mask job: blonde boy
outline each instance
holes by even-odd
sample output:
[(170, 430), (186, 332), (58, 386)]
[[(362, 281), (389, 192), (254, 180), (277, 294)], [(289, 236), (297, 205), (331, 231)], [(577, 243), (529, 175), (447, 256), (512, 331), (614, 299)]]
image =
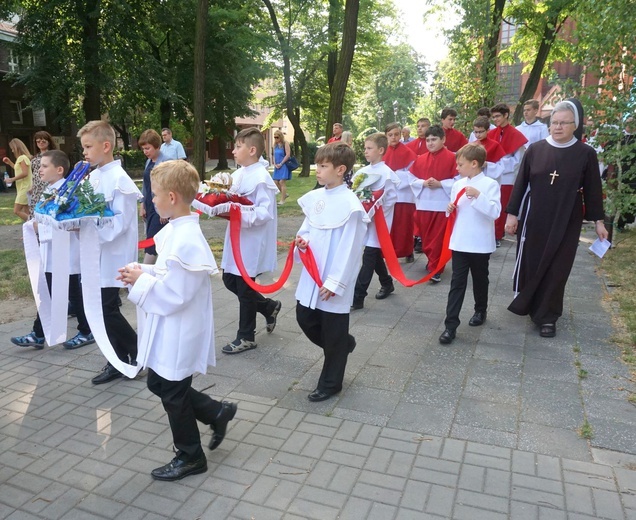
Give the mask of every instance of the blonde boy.
[(202, 449), (197, 419), (212, 428), (213, 434), (209, 449), (215, 449), (224, 438), (228, 423), (236, 413), (236, 404), (227, 402), (221, 403), (191, 387), (193, 373), (205, 374), (208, 365), (215, 366), (211, 274), (218, 272), (214, 258), (199, 226), (198, 215), (190, 213), (190, 205), (198, 189), (199, 178), (195, 169), (184, 160), (171, 160), (158, 165), (151, 173), (151, 186), (155, 208), (161, 218), (169, 219), (169, 223), (155, 235), (158, 257), (155, 265), (130, 264), (119, 270), (121, 281), (132, 286), (128, 298), (147, 314), (139, 347), (139, 363), (148, 368), (147, 388), (160, 398), (168, 416), (177, 454), (171, 462), (152, 471), (151, 476), (158, 480), (172, 481), (207, 471), (207, 461)]
[[(267, 169), (258, 162), (264, 151), (264, 138), (258, 128), (247, 128), (237, 134), (233, 153), (236, 163), (243, 166), (232, 174), (232, 191), (252, 201), (253, 206), (241, 205), (241, 224), (240, 251), (248, 276), (254, 280), (258, 275), (276, 270), (277, 260), (276, 241), (277, 225), (276, 196), (278, 190)], [(226, 232), (221, 266), (223, 270), (223, 282), (227, 289), (236, 294), (239, 300), (239, 327), (235, 339), (223, 347), (222, 351), (227, 354), (234, 354), (256, 348), (255, 335), (257, 312), (266, 317), (266, 329), (269, 334), (274, 330), (281, 307), (281, 302), (264, 297), (249, 287), (243, 279), (234, 259), (229, 223)]]
[(482, 170), (486, 159), (486, 150), (478, 143), (471, 143), (462, 147), (456, 154), (457, 166), (461, 178), (452, 185), (450, 201), (455, 201), (458, 193), (464, 188), (466, 190), (456, 205), (452, 202), (448, 203), (447, 213), (457, 212), (456, 221), (451, 235), (449, 247), (452, 251), (452, 276), (446, 312), (445, 329), (438, 341), (443, 344), (450, 344), (456, 336), (456, 330), (460, 323), (459, 316), (466, 291), (468, 272), (472, 275), (474, 299), (475, 299), (474, 314), (469, 322), (469, 326), (480, 326), (485, 322), (488, 303), (488, 268), (490, 255), (496, 248), (494, 223), (501, 209), (499, 184), (494, 180), (485, 176)]
[[(141, 197), (141, 193), (122, 167), (120, 161), (113, 158), (116, 136), (112, 127), (106, 121), (91, 121), (79, 130), (78, 134), (83, 148), (85, 160), (96, 168), (90, 175), (90, 181), (96, 193), (102, 193), (115, 214), (112, 227), (101, 227), (98, 232), (100, 247), (100, 276), (103, 319), (108, 338), (118, 358), (125, 363), (135, 364), (137, 355), (137, 334), (121, 313), (119, 307), (119, 289), (124, 286), (118, 278), (118, 268), (137, 259), (138, 232), (137, 227), (137, 200)], [(93, 384), (103, 384), (124, 376), (108, 362), (99, 374), (92, 379)]]

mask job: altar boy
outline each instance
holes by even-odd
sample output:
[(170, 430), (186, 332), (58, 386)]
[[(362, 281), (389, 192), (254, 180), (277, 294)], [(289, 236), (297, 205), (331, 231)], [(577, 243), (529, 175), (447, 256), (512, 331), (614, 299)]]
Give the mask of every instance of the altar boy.
[(341, 391), (348, 356), (356, 346), (355, 338), (349, 332), (349, 313), (353, 298), (355, 280), (360, 266), (368, 219), (366, 212), (356, 195), (344, 184), (343, 177), (354, 165), (355, 155), (352, 149), (344, 143), (332, 143), (320, 148), (316, 154), (317, 180), (323, 187), (309, 192), (297, 201), (306, 217), (296, 236), (296, 245), (302, 252), (310, 247), (316, 262), (322, 285), (318, 286), (307, 270), (303, 268), (296, 293), (297, 305), (296, 310), (299, 326), (311, 341), (323, 349), (324, 359), (322, 371), (315, 390), (308, 395), (308, 399), (313, 402), (324, 401)]
[[(448, 247), (452, 250), (452, 276), (446, 312), (445, 329), (438, 341), (443, 344), (451, 344), (456, 335), (456, 330), (460, 323), (459, 316), (466, 291), (468, 272), (472, 274), (474, 300), (475, 298), (474, 314), (469, 322), (469, 326), (480, 326), (485, 322), (488, 303), (489, 272), (488, 268), (490, 255), (496, 248), (494, 223), (501, 210), (500, 191), (498, 182), (486, 176), (482, 171), (486, 158), (486, 149), (476, 143), (470, 143), (461, 148), (456, 154), (457, 170), (462, 178), (453, 184), (447, 213), (458, 212)], [(466, 191), (455, 206), (454, 202), (458, 194), (464, 187)]]
[(147, 388), (160, 398), (168, 416), (177, 454), (171, 462), (152, 471), (151, 476), (156, 480), (172, 481), (207, 471), (207, 461), (202, 449), (197, 419), (212, 428), (213, 434), (209, 449), (215, 449), (224, 438), (228, 422), (234, 417), (237, 407), (235, 403), (221, 403), (191, 387), (193, 373), (205, 374), (208, 365), (215, 366), (211, 276), (218, 271), (214, 258), (199, 226), (198, 216), (190, 212), (191, 203), (198, 190), (199, 178), (197, 171), (185, 161), (173, 160), (162, 163), (153, 169), (150, 175), (154, 206), (160, 218), (171, 220), (154, 236), (158, 257), (155, 265), (141, 265), (134, 263), (119, 269), (121, 280), (131, 287), (128, 298), (146, 313), (139, 346), (139, 364), (148, 368)]

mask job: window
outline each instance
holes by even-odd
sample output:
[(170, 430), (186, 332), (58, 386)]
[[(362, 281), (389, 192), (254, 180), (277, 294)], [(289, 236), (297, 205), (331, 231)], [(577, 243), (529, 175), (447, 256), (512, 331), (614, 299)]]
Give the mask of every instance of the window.
[(10, 104), (11, 122), (14, 124), (23, 124), (22, 107), (20, 101), (11, 100), (9, 103)]
[(498, 79), (499, 87), (499, 96), (503, 102), (511, 103), (516, 101), (521, 93), (521, 80), (522, 64), (518, 62), (512, 65), (501, 65), (499, 69)]
[(14, 73), (18, 73), (20, 68), (19, 65), (19, 61), (17, 55), (14, 51), (13, 49), (9, 49), (8, 65), (9, 71), (9, 72)]

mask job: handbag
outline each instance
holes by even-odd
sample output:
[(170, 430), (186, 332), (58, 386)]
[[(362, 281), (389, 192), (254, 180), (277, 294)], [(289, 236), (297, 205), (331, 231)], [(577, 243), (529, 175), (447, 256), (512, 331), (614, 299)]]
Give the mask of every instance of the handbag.
[(290, 172), (298, 168), (299, 164), (295, 156), (291, 155), (285, 164), (286, 164), (288, 169)]

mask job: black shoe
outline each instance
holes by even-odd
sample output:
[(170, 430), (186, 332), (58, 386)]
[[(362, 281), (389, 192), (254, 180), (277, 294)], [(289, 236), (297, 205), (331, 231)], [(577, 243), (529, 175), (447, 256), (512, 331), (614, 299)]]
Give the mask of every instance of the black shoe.
[(431, 283), (436, 284), (441, 282), (441, 275), (440, 273), (436, 273), (430, 278)]
[(329, 393), (318, 389), (316, 389), (312, 392), (308, 396), (309, 401), (314, 402), (319, 402), (324, 401), (330, 398), (338, 392)]
[(351, 311), (360, 310), (364, 308), (364, 303), (362, 302), (353, 302), (353, 303), (350, 308)]
[(212, 437), (208, 446), (210, 450), (216, 449), (224, 439), (229, 421), (233, 419), (237, 411), (237, 404), (226, 401), (223, 401), (221, 409), (214, 421), (210, 424), (210, 428), (213, 430)]
[(439, 338), (439, 342), (442, 344), (450, 344), (455, 339), (456, 335), (456, 334), (455, 330), (449, 329), (445, 329), (443, 333), (441, 334)]
[(394, 292), (395, 288), (393, 284), (389, 285), (391, 286), (382, 286), (378, 292), (375, 296), (376, 299), (381, 300), (387, 298), (390, 294)]
[(171, 462), (161, 467), (155, 469), (151, 471), (151, 475), (155, 480), (170, 481), (174, 481), (179, 480), (187, 476), (203, 473), (207, 471), (207, 461), (205, 455), (202, 454), (198, 459), (188, 462), (175, 457)]
[(548, 337), (546, 338), (555, 337), (556, 335), (556, 324), (552, 323), (553, 324), (542, 324), (540, 327), (540, 336), (543, 337)]
[(414, 261), (414, 255), (413, 253), (406, 257), (405, 262), (408, 263), (413, 263)]
[(355, 338), (350, 333), (348, 336), (348, 343), (349, 353), (352, 353), (354, 350), (357, 344)]
[(418, 237), (415, 238), (414, 249), (414, 253), (421, 254), (422, 252), (422, 243), (420, 238)]
[(116, 379), (122, 378), (123, 374), (120, 372), (109, 363), (103, 368), (101, 373), (96, 376), (91, 380), (93, 384), (97, 385), (107, 383)]
[(470, 320), (469, 323), (470, 326), (480, 326), (485, 322), (487, 313), (486, 312), (482, 312), (476, 311)]
[(277, 321), (277, 317), (282, 307), (282, 301), (275, 301), (275, 307), (271, 314), (266, 319), (266, 327), (267, 333), (272, 333), (276, 327)]

